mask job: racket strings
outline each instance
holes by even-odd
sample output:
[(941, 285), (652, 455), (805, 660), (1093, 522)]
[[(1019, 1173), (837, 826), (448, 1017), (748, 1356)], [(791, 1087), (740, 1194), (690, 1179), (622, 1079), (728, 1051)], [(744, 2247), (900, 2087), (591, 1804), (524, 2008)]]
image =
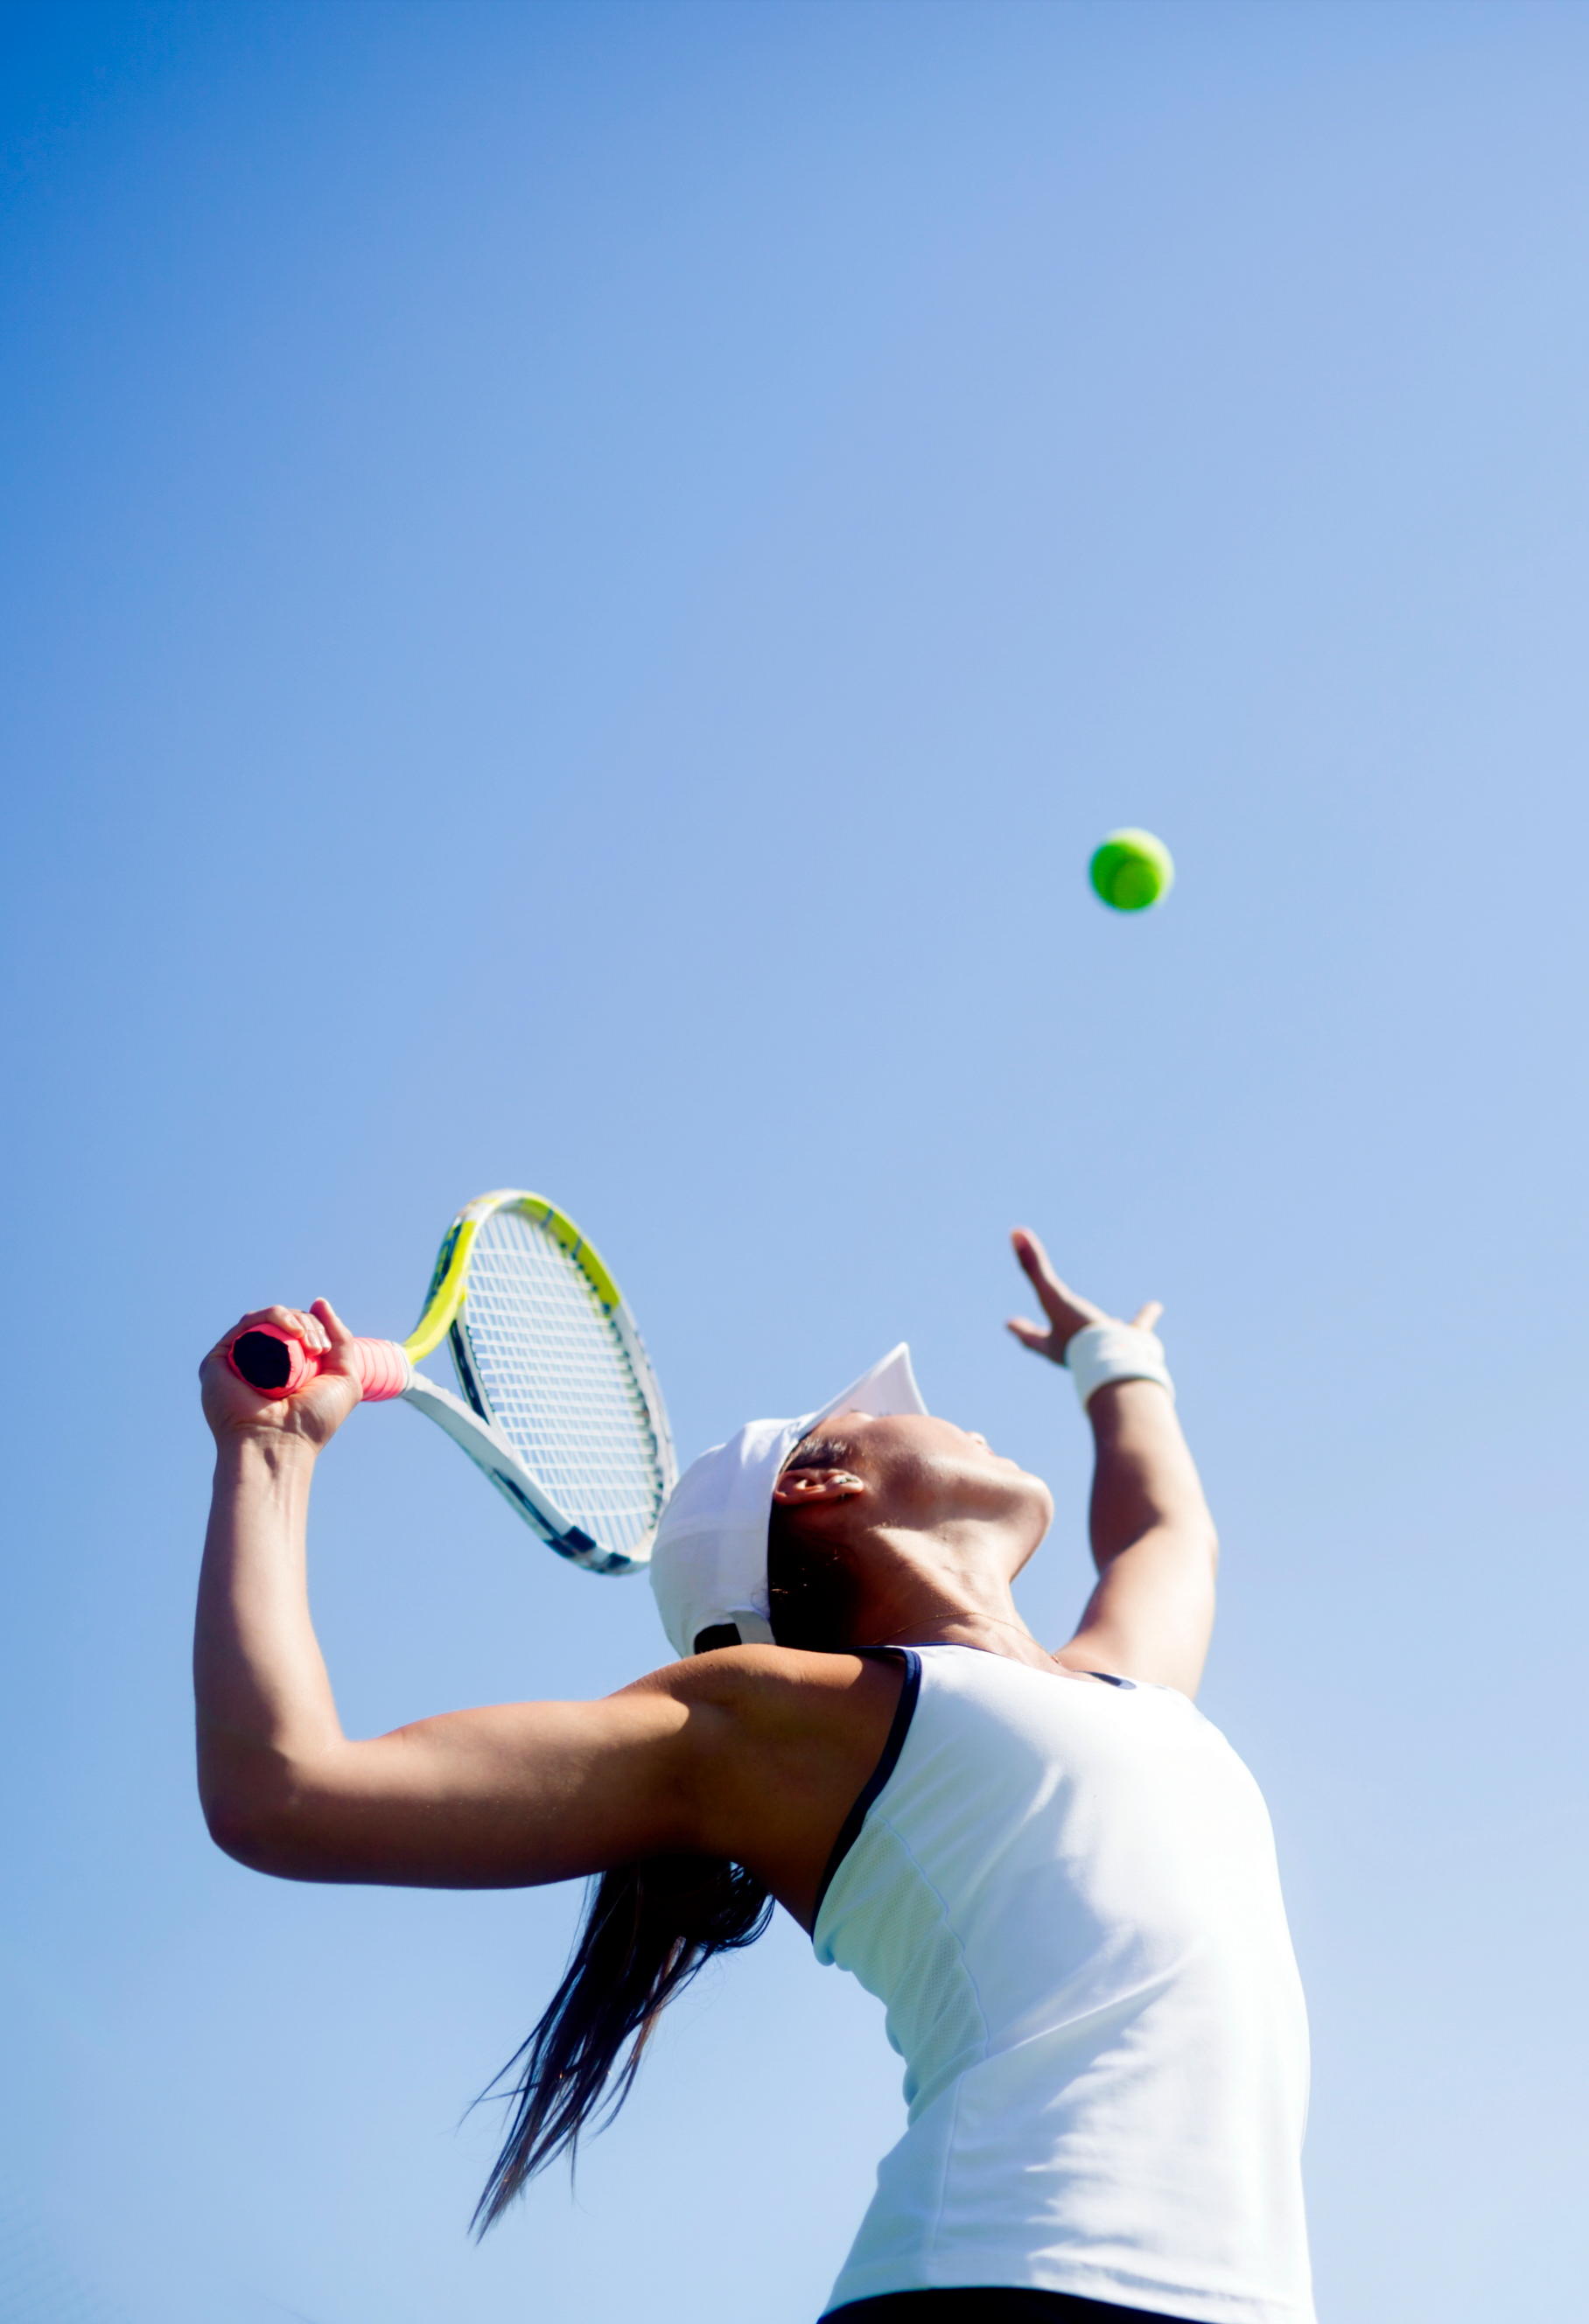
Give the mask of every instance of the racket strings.
[(540, 1224), (517, 1210), (502, 1210), (483, 1223), (470, 1254), (463, 1326), (490, 1416), (525, 1463), (569, 1517), (605, 1547), (629, 1553), (638, 1547), (655, 1524), (662, 1494), (657, 1443), (646, 1398), (630, 1351), (577, 1262)]

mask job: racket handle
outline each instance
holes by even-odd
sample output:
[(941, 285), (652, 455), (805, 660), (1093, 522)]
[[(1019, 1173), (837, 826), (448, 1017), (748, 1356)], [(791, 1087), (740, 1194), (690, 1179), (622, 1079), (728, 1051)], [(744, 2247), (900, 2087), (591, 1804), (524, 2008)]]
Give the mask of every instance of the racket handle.
[[(260, 1324), (238, 1334), (227, 1351), (226, 1360), (236, 1376), (270, 1400), (281, 1400), (299, 1390), (318, 1376), (326, 1359), (304, 1347), (300, 1341), (273, 1324)], [(358, 1338), (352, 1342), (352, 1358), (364, 1401), (387, 1400), (402, 1394), (412, 1374), (408, 1358), (400, 1344), (387, 1340)]]

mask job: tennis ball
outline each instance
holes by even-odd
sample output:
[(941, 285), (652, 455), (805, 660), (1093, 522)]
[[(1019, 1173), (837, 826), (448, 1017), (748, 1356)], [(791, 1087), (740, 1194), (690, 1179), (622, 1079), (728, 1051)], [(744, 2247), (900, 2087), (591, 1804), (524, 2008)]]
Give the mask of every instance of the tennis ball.
[(1094, 890), (1105, 904), (1119, 911), (1137, 911), (1154, 905), (1167, 894), (1175, 878), (1172, 859), (1163, 843), (1146, 830), (1126, 827), (1110, 833), (1093, 853), (1088, 872)]

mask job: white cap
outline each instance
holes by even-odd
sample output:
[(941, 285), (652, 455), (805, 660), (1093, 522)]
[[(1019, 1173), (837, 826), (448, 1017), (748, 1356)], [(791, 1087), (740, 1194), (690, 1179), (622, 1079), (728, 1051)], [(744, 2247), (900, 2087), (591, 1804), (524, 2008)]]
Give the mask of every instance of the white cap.
[(651, 1579), (664, 1628), (678, 1655), (688, 1656), (704, 1631), (733, 1625), (740, 1643), (772, 1643), (767, 1577), (768, 1532), (775, 1480), (794, 1448), (824, 1421), (850, 1409), (879, 1416), (928, 1412), (914, 1377), (907, 1344), (901, 1343), (819, 1410), (797, 1419), (753, 1421), (694, 1462), (679, 1479), (660, 1518), (650, 1563)]

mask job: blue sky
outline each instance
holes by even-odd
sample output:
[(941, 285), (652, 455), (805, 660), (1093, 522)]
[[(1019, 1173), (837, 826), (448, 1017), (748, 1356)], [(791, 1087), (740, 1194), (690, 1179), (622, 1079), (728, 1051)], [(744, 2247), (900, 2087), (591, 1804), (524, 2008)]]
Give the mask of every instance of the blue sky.
[[(1569, 2301), (1583, 2168), (1584, 1044), (1589, 468), (1589, 15), (1557, 5), (152, 5), (7, 10), (0, 346), (5, 848), (10, 1611), (2, 1648), (11, 2090), (0, 2133), (0, 2306), (21, 2324), (811, 2324), (900, 2116), (878, 2014), (782, 1928), (682, 2005), (618, 2126), (478, 2251), (463, 2236), (494, 2126), (462, 2110), (529, 2027), (560, 1967), (578, 1898), (296, 1890), (250, 1877), (208, 1847), (192, 1802), (186, 1632), (208, 1474), (192, 1369), (243, 1305), (328, 1292), (361, 1330), (407, 1330), (447, 1218), (489, 1185), (541, 1187), (589, 1225), (642, 1316), (688, 1456), (752, 1413), (808, 1407), (905, 1334), (930, 1397), (1053, 1480), (1061, 1514), (1024, 1604), (1057, 1639), (1080, 1606), (1086, 1446), (1063, 1386), (1002, 1339), (1016, 1220), (1105, 1305), (1166, 1299), (1165, 1332), (1225, 1540), (1224, 1612), (1205, 1699), (1270, 1794), (1317, 2044), (1308, 2181), (1324, 2324), (1474, 2324)], [(663, 1655), (646, 1590), (562, 1570), (412, 1414), (360, 1414), (322, 1470), (312, 1535), (316, 1610), (348, 1725), (364, 1732), (467, 1701), (605, 1691)], [(1121, 822), (1160, 830), (1180, 869), (1162, 912), (1115, 919), (1086, 890), (1089, 848)]]

